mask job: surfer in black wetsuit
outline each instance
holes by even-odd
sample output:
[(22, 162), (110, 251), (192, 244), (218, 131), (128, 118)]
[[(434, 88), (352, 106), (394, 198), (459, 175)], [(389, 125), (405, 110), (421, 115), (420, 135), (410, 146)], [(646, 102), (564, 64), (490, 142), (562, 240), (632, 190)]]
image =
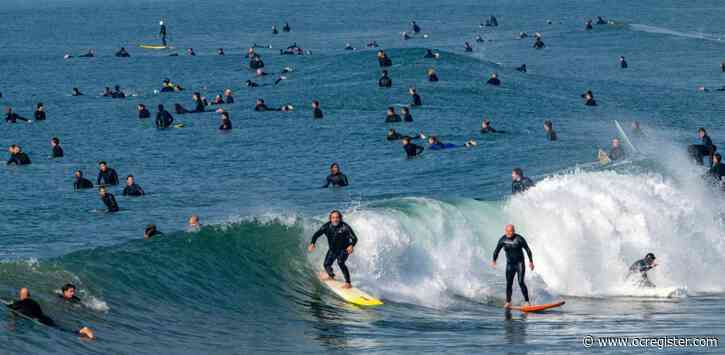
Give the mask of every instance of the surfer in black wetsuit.
[(597, 106), (597, 104), (595, 100), (594, 101), (593, 92), (590, 90), (588, 90), (588, 91), (581, 95), (581, 97), (585, 99), (585, 105), (588, 106)]
[(528, 257), (530, 270), (534, 271), (534, 265), (531, 251), (525, 239), (520, 235), (515, 233), (515, 227), (510, 224), (505, 227), (505, 235), (500, 238), (495, 249), (493, 254), (492, 267), (496, 268), (496, 262), (502, 248), (504, 249), (507, 261), (506, 272), (506, 301), (505, 308), (511, 308), (512, 289), (514, 277), (518, 274), (518, 284), (524, 297), (525, 305), (529, 305), (529, 299), (528, 290), (525, 281), (525, 267), (524, 262), (525, 260), (523, 252), (525, 250)]
[(386, 123), (390, 123), (401, 122), (402, 120), (400, 116), (395, 112), (395, 108), (391, 106), (389, 107), (388, 107), (385, 121)]
[(379, 79), (378, 84), (379, 87), (389, 88), (392, 87), (392, 81), (388, 74), (388, 70), (383, 70), (382, 73), (382, 77)]
[(427, 75), (429, 81), (432, 82), (438, 82), (439, 80), (439, 79), (436, 72), (433, 68), (429, 68), (427, 71), (426, 75)]
[(464, 45), (464, 51), (467, 52), (473, 52), (473, 48), (471, 44), (469, 42), (465, 42)]
[(715, 153), (713, 156), (713, 163), (711, 167), (708, 171), (707, 174), (712, 180), (718, 184), (722, 181), (722, 177), (725, 176), (725, 164), (723, 164), (721, 160), (722, 158), (720, 153)]
[(143, 119), (150, 118), (150, 113), (149, 111), (144, 104), (138, 104), (137, 109), (138, 113), (138, 117), (139, 119)]
[(78, 88), (73, 88), (72, 91), (72, 96), (81, 96), (83, 95), (79, 90)]
[(10, 157), (6, 164), (9, 165), (15, 164), (16, 165), (27, 165), (31, 164), (31, 161), (27, 154), (23, 152), (21, 147), (15, 144), (14, 144), (9, 147), (8, 152), (10, 153)]
[(313, 100), (312, 103), (312, 108), (313, 118), (316, 119), (320, 119), (324, 116), (322, 111), (320, 107), (320, 104), (318, 100)]
[[(21, 288), (19, 291), (18, 299), (7, 305), (8, 308), (24, 316), (35, 320), (44, 325), (60, 329), (52, 319), (43, 313), (42, 309), (36, 301), (32, 299), (29, 290), (26, 288)], [(90, 339), (95, 339), (93, 331), (87, 327), (82, 327), (81, 329), (73, 333), (76, 333), (82, 337)]]
[(379, 66), (382, 67), (388, 67), (392, 66), (392, 61), (383, 50), (379, 50), (377, 54), (377, 58), (379, 62)]
[(345, 283), (341, 288), (352, 288), (349, 271), (345, 264), (346, 260), (353, 251), (358, 239), (351, 227), (346, 223), (342, 221), (342, 215), (338, 210), (333, 210), (329, 215), (329, 222), (325, 223), (312, 237), (308, 250), (311, 252), (316, 249), (315, 244), (318, 238), (324, 234), (327, 237), (329, 249), (326, 255), (325, 260), (323, 265), (326, 273), (321, 273), (320, 278), (324, 280), (334, 279), (335, 275), (332, 269), (332, 264), (336, 259), (345, 279)]
[(408, 107), (402, 107), (400, 113), (401, 111), (401, 116), (403, 121), (406, 122), (413, 122), (413, 118)]
[(144, 239), (149, 239), (155, 236), (160, 236), (164, 234), (158, 230), (155, 224), (148, 224), (144, 231)]
[(36, 121), (41, 121), (46, 120), (46, 114), (45, 112), (43, 103), (37, 103), (35, 112), (34, 113), (34, 117)]
[(403, 147), (405, 152), (406, 152), (406, 157), (409, 158), (415, 157), (419, 155), (424, 151), (424, 147), (418, 145), (411, 142), (411, 137), (408, 136), (404, 136), (402, 140)]
[(107, 163), (104, 161), (99, 161), (99, 171), (97, 179), (97, 185), (116, 185), (119, 183), (118, 179), (118, 175), (114, 169), (108, 167)]
[(135, 180), (133, 175), (128, 175), (126, 179), (126, 185), (123, 191), (123, 196), (141, 196), (146, 195), (144, 191), (139, 185), (135, 183)]
[(17, 120), (19, 120), (27, 122), (31, 122), (32, 121), (19, 115), (14, 112), (11, 107), (6, 107), (5, 109), (6, 117), (5, 119), (7, 123), (17, 123)]
[(78, 170), (74, 173), (75, 182), (74, 180), (74, 191), (85, 189), (93, 188), (93, 185), (91, 181), (83, 177), (82, 171)]
[(99, 189), (99, 194), (102, 201), (107, 208), (107, 213), (114, 213), (119, 211), (119, 208), (115, 199), (114, 195), (108, 192), (105, 186), (101, 186)]
[(647, 272), (648, 271), (657, 266), (655, 255), (652, 253), (648, 253), (644, 258), (637, 261), (630, 266), (629, 271), (627, 278), (629, 278), (635, 275), (639, 275), (640, 279), (635, 281), (638, 287), (646, 287), (651, 288), (656, 286), (648, 279)]
[(431, 49), (426, 49), (426, 54), (425, 52), (424, 58), (437, 58), (436, 54), (433, 53)]
[(416, 88), (414, 87), (410, 87), (409, 90), (409, 94), (412, 98), (411, 106), (420, 106), (422, 105), (422, 101), (420, 96), (417, 92)]
[(220, 123), (219, 130), (225, 131), (227, 130), (231, 130), (232, 128), (232, 123), (228, 112), (224, 111), (220, 113)]
[(75, 285), (69, 283), (64, 285), (61, 289), (61, 293), (59, 296), (65, 301), (72, 303), (80, 303), (81, 301), (76, 295), (77, 290)]
[(172, 115), (167, 111), (165, 109), (163, 105), (159, 104), (157, 109), (158, 109), (156, 116), (155, 122), (156, 128), (170, 128), (174, 120)]
[(334, 187), (343, 187), (348, 186), (349, 183), (346, 175), (341, 172), (337, 163), (333, 163), (330, 167), (330, 175), (327, 176), (325, 185), (322, 186), (322, 188), (327, 188), (331, 185)]
[(516, 71), (517, 69), (517, 71), (526, 73), (527, 72), (527, 68), (526, 64), (522, 64), (521, 66), (515, 68)]
[(544, 123), (544, 129), (546, 133), (548, 141), (556, 141), (559, 139), (558, 138), (557, 134), (553, 128), (553, 122), (549, 120), (545, 120)]
[(163, 46), (167, 46), (166, 35), (167, 37), (167, 28), (163, 20), (162, 19), (159, 23), (160, 27), (160, 31), (159, 34), (161, 37), (162, 44)]
[(487, 82), (488, 85), (499, 86), (500, 86), (501, 83), (500, 79), (497, 78), (497, 74), (493, 72)]
[(61, 146), (60, 147), (60, 142), (59, 138), (55, 137), (53, 137), (50, 142), (52, 147), (52, 153), (50, 157), (51, 158), (61, 158), (64, 156), (64, 152)]
[(702, 127), (698, 129), (698, 135), (702, 142), (702, 144), (692, 145), (688, 146), (688, 151), (691, 157), (700, 165), (704, 165), (704, 157), (708, 156), (711, 157), (715, 153), (717, 148), (712, 142), (704, 127), (703, 129)]
[(620, 64), (620, 68), (624, 69), (628, 68), (628, 64), (624, 57), (625, 56), (620, 56), (619, 59)]
[(291, 31), (291, 29), (288, 23), (286, 21), (282, 29), (282, 31), (287, 33)]
[(121, 47), (115, 54), (116, 57), (126, 58), (130, 57), (130, 55), (126, 49), (124, 48), (126, 47)]
[(505, 133), (504, 131), (500, 131), (493, 128), (490, 123), (490, 120), (485, 117), (484, 118), (482, 122), (480, 131), (482, 134), (493, 133)]
[(514, 168), (511, 175), (512, 179), (512, 195), (514, 195), (525, 191), (532, 187), (536, 186), (531, 179), (527, 177), (525, 177), (521, 168)]

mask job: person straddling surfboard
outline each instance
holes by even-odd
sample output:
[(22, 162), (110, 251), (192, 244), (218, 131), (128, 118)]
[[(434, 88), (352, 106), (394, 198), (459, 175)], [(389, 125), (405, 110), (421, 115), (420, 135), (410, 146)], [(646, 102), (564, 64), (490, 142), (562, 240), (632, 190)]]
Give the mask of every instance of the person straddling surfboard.
[(353, 251), (358, 239), (351, 227), (346, 223), (342, 221), (342, 214), (336, 210), (332, 210), (329, 215), (329, 222), (325, 223), (312, 237), (311, 242), (308, 247), (309, 253), (316, 249), (315, 244), (318, 238), (324, 234), (327, 236), (329, 249), (326, 255), (323, 265), (325, 272), (319, 273), (322, 280), (334, 279), (335, 275), (332, 269), (332, 264), (336, 259), (345, 279), (345, 283), (341, 288), (352, 288), (349, 271), (345, 264), (346, 260)]
[(525, 250), (528, 256), (530, 269), (534, 271), (534, 265), (531, 251), (525, 239), (520, 235), (515, 233), (515, 226), (509, 223), (505, 228), (505, 235), (500, 238), (493, 254), (492, 267), (495, 268), (497, 259), (501, 250), (504, 249), (507, 261), (506, 272), (506, 301), (504, 308), (511, 308), (512, 289), (514, 276), (518, 275), (518, 283), (524, 298), (526, 307), (529, 305), (529, 299), (528, 290), (524, 279), (525, 275), (525, 271), (523, 250)]

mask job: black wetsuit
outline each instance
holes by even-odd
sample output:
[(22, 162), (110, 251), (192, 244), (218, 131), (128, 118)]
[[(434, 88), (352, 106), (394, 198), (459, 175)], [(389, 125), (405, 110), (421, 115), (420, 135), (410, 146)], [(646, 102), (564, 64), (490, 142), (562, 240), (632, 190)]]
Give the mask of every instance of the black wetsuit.
[(231, 130), (232, 128), (232, 124), (230, 119), (224, 119), (226, 120), (222, 120), (222, 122), (219, 128), (219, 130)]
[(525, 239), (520, 234), (514, 234), (513, 238), (509, 238), (505, 235), (500, 238), (493, 254), (493, 260), (496, 261), (502, 247), (505, 252), (507, 260), (506, 273), (506, 302), (510, 303), (511, 301), (514, 276), (518, 275), (518, 283), (524, 298), (525, 302), (529, 302), (528, 290), (525, 281), (525, 260), (523, 250), (527, 253), (529, 261), (533, 263), (532, 253)]
[(74, 190), (86, 189), (93, 188), (93, 185), (91, 181), (85, 178), (81, 177), (76, 179), (74, 183)]
[(119, 208), (117, 204), (114, 196), (110, 193), (106, 193), (101, 199), (102, 199), (102, 201), (106, 206), (108, 210), (108, 212), (118, 212)]
[(434, 73), (429, 75), (428, 76), (428, 80), (431, 82), (438, 82), (439, 80), (438, 75)]
[(356, 246), (358, 239), (351, 227), (346, 223), (341, 221), (337, 226), (333, 226), (331, 222), (326, 223), (312, 236), (311, 244), (315, 244), (318, 238), (323, 234), (327, 236), (329, 249), (326, 255), (325, 260), (323, 265), (328, 275), (333, 278), (335, 276), (332, 269), (332, 264), (336, 259), (344, 277), (346, 282), (350, 284), (350, 275), (345, 263), (349, 255), (346, 249), (349, 246)]
[(313, 118), (315, 119), (319, 119), (323, 118), (323, 113), (321, 109), (319, 108), (314, 108), (313, 111)]
[(629, 269), (629, 273), (628, 278), (638, 273), (642, 279), (637, 281), (639, 285), (645, 287), (655, 287), (655, 285), (648, 279), (647, 272), (653, 268), (645, 259), (640, 259), (631, 265)]
[(386, 118), (385, 122), (388, 123), (401, 122), (402, 120), (400, 116), (396, 114), (391, 114), (393, 115), (387, 115)]
[(132, 185), (128, 185), (124, 188), (123, 192), (123, 196), (141, 196), (145, 195), (145, 192), (138, 184), (134, 183)]
[(487, 82), (487, 84), (495, 86), (499, 86), (501, 83), (501, 81), (497, 78), (490, 78)]
[(412, 101), (411, 105), (414, 106), (420, 106), (422, 105), (422, 101), (421, 98), (419, 94), (416, 93), (412, 95)]
[(424, 58), (435, 58), (435, 54), (431, 51), (427, 51), (425, 55), (424, 54)]
[(388, 141), (393, 141), (402, 139), (405, 136), (395, 132), (387, 135), (386, 138)]
[(704, 164), (703, 158), (706, 156), (711, 156), (716, 150), (716, 148), (707, 134), (702, 137), (702, 144), (688, 146), (688, 150), (690, 154), (700, 165)]
[(516, 68), (517, 71), (524, 72), (524, 73), (527, 72), (527, 68), (525, 64), (521, 65), (521, 66)]
[(148, 109), (144, 108), (138, 112), (138, 118), (141, 119), (150, 118), (150, 113)]
[(234, 103), (234, 99), (233, 96), (229, 95), (231, 96), (225, 96), (225, 100), (226, 104), (230, 104)]
[(555, 131), (553, 129), (548, 131), (547, 132), (547, 138), (551, 141), (557, 141), (558, 139), (558, 137)]
[(46, 120), (46, 115), (45, 111), (36, 110), (34, 113), (34, 117), (36, 121), (39, 121)]
[(392, 81), (389, 76), (385, 75), (379, 79), (378, 83), (379, 87), (383, 87), (388, 88), (392, 87)]
[(419, 155), (424, 151), (424, 147), (417, 145), (413, 143), (408, 143), (403, 146), (404, 149), (408, 158), (414, 157)]
[(492, 127), (490, 126), (488, 126), (484, 128), (481, 128), (480, 132), (483, 134), (492, 133), (498, 133), (498, 131)]
[(198, 100), (196, 100), (196, 106), (193, 112), (195, 113), (204, 112), (205, 112), (205, 108), (206, 104), (205, 104), (204, 100), (200, 99)]
[(35, 301), (29, 298), (21, 301), (15, 301), (9, 305), (7, 307), (23, 315), (36, 320), (41, 323), (48, 326), (55, 327), (56, 325), (54, 321), (50, 318), (44, 314), (39, 304)]
[(527, 177), (522, 177), (521, 180), (512, 182), (512, 194), (517, 194), (525, 191), (532, 187), (536, 186), (535, 185), (532, 180)]
[(628, 68), (628, 64), (627, 64), (626, 60), (622, 60), (621, 62), (620, 60), (620, 67), (623, 68), (623, 69)]
[(413, 122), (413, 118), (411, 114), (410, 113), (406, 113), (405, 115), (404, 113), (402, 118), (404, 122)]
[(167, 34), (167, 30), (165, 25), (160, 25), (160, 33), (159, 33), (161, 37), (162, 43), (163, 46), (167, 46), (166, 38)]
[(97, 179), (97, 185), (116, 185), (119, 183), (118, 176), (115, 170), (111, 168), (109, 168), (105, 171), (99, 171)]
[(17, 123), (17, 120), (21, 120), (26, 122), (30, 121), (29, 120), (19, 115), (14, 112), (9, 112), (11, 113), (6, 114), (6, 122), (9, 123)]
[(253, 110), (262, 112), (267, 111), (280, 111), (280, 109), (273, 109), (267, 106), (266, 104), (263, 103), (255, 105), (255, 109)]
[(721, 163), (717, 163), (712, 165), (707, 174), (718, 182), (720, 182), (723, 176), (725, 176), (725, 164)]
[(392, 66), (392, 61), (389, 57), (385, 56), (381, 58), (378, 58), (380, 67), (388, 67)]
[(626, 155), (624, 151), (621, 147), (615, 147), (617, 148), (612, 148), (608, 154), (610, 161), (616, 161), (624, 159)]
[(162, 110), (162, 111), (157, 112), (155, 123), (156, 127), (159, 128), (170, 128), (174, 120), (172, 115), (167, 111), (166, 110)]
[(15, 164), (18, 165), (26, 165), (31, 164), (31, 161), (26, 153), (23, 152), (19, 152), (21, 153), (12, 154), (10, 158), (7, 162), (7, 165)]
[(537, 49), (541, 49), (545, 47), (545, 45), (543, 41), (538, 38), (534, 41), (533, 48)]
[(61, 300), (71, 303), (76, 304), (81, 302), (81, 299), (75, 296), (73, 296), (70, 298), (69, 299), (64, 297), (62, 294), (57, 295), (61, 298)]
[(51, 158), (60, 158), (64, 156), (64, 152), (61, 146), (59, 145), (55, 145), (52, 149), (52, 153)]
[(331, 185), (334, 187), (341, 187), (348, 186), (349, 183), (347, 177), (343, 174), (338, 172), (337, 174), (331, 174), (327, 176), (325, 186), (324, 184), (323, 188), (327, 188)]
[(588, 106), (597, 106), (597, 105), (596, 101), (592, 98), (590, 98), (586, 100), (585, 105)]

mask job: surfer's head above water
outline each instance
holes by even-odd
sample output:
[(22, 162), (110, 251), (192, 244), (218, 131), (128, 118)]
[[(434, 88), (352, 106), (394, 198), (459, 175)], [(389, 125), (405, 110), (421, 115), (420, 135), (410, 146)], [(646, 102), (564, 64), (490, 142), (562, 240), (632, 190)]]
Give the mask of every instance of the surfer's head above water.
[(76, 286), (72, 284), (68, 283), (63, 286), (61, 290), (63, 299), (68, 300), (72, 300), (77, 297), (75, 296), (76, 292)]
[(332, 210), (329, 214), (329, 220), (332, 225), (335, 226), (339, 225), (342, 221), (342, 215), (340, 211), (336, 210)]

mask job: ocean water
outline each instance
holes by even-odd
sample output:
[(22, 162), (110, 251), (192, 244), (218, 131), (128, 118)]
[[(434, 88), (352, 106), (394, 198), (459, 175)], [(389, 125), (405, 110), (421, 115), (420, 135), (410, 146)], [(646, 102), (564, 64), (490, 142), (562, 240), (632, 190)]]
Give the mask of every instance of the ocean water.
[[(266, 2), (135, 0), (104, 2), (81, 0), (0, 1), (0, 103), (29, 118), (37, 101), (45, 103), (48, 121), (3, 125), (0, 148), (19, 143), (34, 162), (32, 166), (0, 168), (0, 298), (11, 299), (23, 286), (64, 329), (92, 326), (99, 339), (92, 342), (0, 312), (0, 353), (69, 354), (447, 353), (542, 354), (654, 352), (658, 349), (584, 348), (584, 336), (725, 336), (721, 320), (725, 312), (723, 196), (702, 182), (703, 169), (686, 159), (685, 146), (697, 142), (696, 127), (707, 127), (716, 145), (723, 145), (723, 93), (696, 90), (724, 86), (722, 72), (725, 5), (717, 1), (528, 1)], [(355, 284), (386, 302), (376, 309), (359, 309), (342, 302), (315, 279), (324, 255), (305, 251), (310, 237), (331, 209), (341, 209), (361, 240), (349, 262)], [(532, 246), (537, 270), (526, 275), (534, 303), (566, 298), (567, 305), (550, 313), (523, 315), (503, 312), (504, 283), (501, 265), (496, 271), (487, 264), (506, 223), (514, 223)], [(209, 99), (231, 87), (237, 102), (226, 106), (235, 129), (220, 134), (218, 114), (174, 115), (186, 128), (160, 131), (136, 117), (136, 104), (192, 107), (191, 93), (198, 90)], [(81, 168), (93, 181), (99, 160), (106, 160), (123, 177), (132, 173), (148, 195), (128, 199), (112, 187), (122, 212), (107, 215), (95, 191), (73, 192), (72, 173)], [(628, 125), (638, 119), (648, 137), (633, 140), (639, 153), (614, 169), (592, 166), (597, 150), (619, 134), (612, 120)], [(399, 143), (384, 140), (389, 127), (404, 133), (425, 132), (457, 145), (476, 138), (478, 148), (427, 152), (419, 159), (406, 160)], [(687, 290), (677, 298), (633, 288), (622, 279), (629, 265), (649, 251), (657, 254), (660, 266), (649, 274), (658, 287)], [(272, 45), (273, 49), (258, 49), (269, 73), (295, 68), (279, 85), (247, 89), (245, 79), (271, 84), (277, 75), (256, 80), (240, 57), (252, 43)], [(412, 109), (413, 123), (384, 124), (385, 108), (409, 103), (409, 86), (416, 86), (425, 105)], [(376, 88), (380, 72), (374, 50), (364, 46), (375, 39), (393, 60), (391, 89)], [(521, 196), (510, 197), (510, 170), (521, 166), (538, 184)], [(331, 163), (338, 162), (352, 183), (347, 189), (320, 189)], [(77, 284), (84, 304), (69, 308), (53, 295), (66, 281)], [(142, 50), (139, 43), (156, 44), (159, 18), (167, 21), (173, 51)], [(295, 112), (253, 112), (255, 99), (262, 98), (271, 106), (294, 104)], [(404, 41), (399, 34), (415, 19), (429, 37)], [(123, 101), (98, 97), (104, 87), (118, 84), (131, 96)], [(47, 160), (50, 137), (60, 137), (66, 158)], [(542, 33), (546, 49), (532, 50), (532, 39), (516, 39), (520, 31)], [(187, 88), (183, 93), (155, 94), (167, 77)], [(478, 131), (484, 115), (507, 134), (481, 135)], [(295, 42), (312, 55), (282, 57), (277, 51)], [(166, 237), (143, 241), (143, 230), (147, 223), (156, 223)], [(584, 21), (599, 15), (617, 22), (584, 31)], [(198, 214), (206, 226), (196, 233), (184, 230), (190, 214)], [(541, 124), (553, 119), (560, 141), (547, 141)], [(721, 347), (661, 350), (674, 353), (722, 353)], [(591, 88), (600, 106), (585, 107), (579, 95)], [(319, 99), (326, 118), (312, 120), (310, 102)], [(272, 36), (270, 26), (288, 21), (293, 31)], [(63, 59), (64, 53), (80, 54), (93, 47), (99, 57)], [(498, 28), (478, 28), (489, 15), (497, 15)], [(492, 71), (504, 82), (495, 88), (484, 84)], [(442, 81), (430, 84), (424, 74), (434, 67)], [(425, 47), (442, 53), (439, 60), (423, 59)], [(121, 45), (129, 49), (131, 59), (112, 56)], [(626, 56), (630, 68), (619, 69), (618, 56)], [(474, 53), (463, 52), (463, 41), (472, 42)], [(69, 96), (75, 86), (86, 96)], [(513, 70), (525, 62), (528, 74)], [(348, 41), (359, 50), (342, 50)], [(184, 55), (193, 46), (198, 56)], [(487, 42), (473, 42), (479, 33)]]

